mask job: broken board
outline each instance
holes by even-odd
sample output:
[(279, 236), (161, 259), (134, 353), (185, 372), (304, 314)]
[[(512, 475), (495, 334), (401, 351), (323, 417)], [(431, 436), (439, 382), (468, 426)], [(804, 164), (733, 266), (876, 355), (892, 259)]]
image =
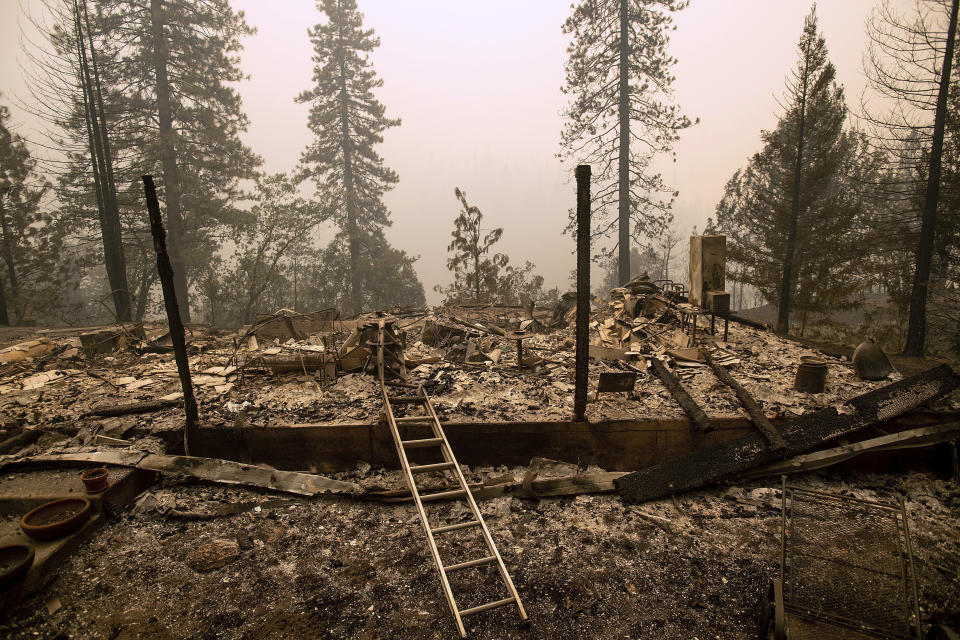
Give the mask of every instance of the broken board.
[[(802, 416), (785, 425), (782, 432), (786, 445), (783, 456), (796, 456), (821, 444), (915, 409), (927, 402), (952, 391), (957, 385), (956, 377), (949, 365), (941, 365), (925, 372), (851, 399), (849, 403), (857, 410), (853, 414), (841, 415), (832, 407)], [(742, 438), (714, 445), (623, 476), (615, 481), (618, 491), (624, 500), (631, 502), (643, 502), (690, 490), (775, 461), (782, 458), (759, 432)]]

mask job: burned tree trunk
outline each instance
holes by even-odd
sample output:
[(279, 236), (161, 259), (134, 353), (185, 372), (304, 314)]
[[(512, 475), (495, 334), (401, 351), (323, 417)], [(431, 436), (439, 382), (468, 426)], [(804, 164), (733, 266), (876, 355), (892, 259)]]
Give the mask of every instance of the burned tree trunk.
[(161, 163), (162, 167), (167, 218), (172, 249), (170, 256), (176, 293), (181, 305), (181, 314), (184, 321), (190, 323), (189, 297), (185, 262), (183, 258), (185, 231), (180, 199), (181, 193), (176, 147), (176, 134), (173, 128), (173, 123), (169, 84), (167, 71), (168, 49), (164, 28), (163, 0), (151, 0), (150, 5), (154, 51), (153, 50)]
[(188, 456), (190, 435), (199, 425), (198, 409), (193, 391), (189, 362), (186, 350), (184, 328), (179, 311), (173, 272), (167, 249), (165, 232), (152, 176), (147, 175), (142, 177), (154, 244), (157, 256), (157, 269), (161, 282), (171, 338), (179, 376), (182, 385), (185, 413), (184, 450)]
[(630, 44), (629, 39), (628, 0), (620, 0), (619, 5), (620, 31), (619, 56), (619, 137), (618, 178), (619, 249), (618, 270), (618, 285), (622, 286), (629, 282), (631, 274), (630, 261), (630, 188), (629, 177), (630, 167), (629, 158), (630, 136), (630, 103), (629, 66)]
[(583, 420), (585, 416), (588, 374), (589, 349), (588, 340), (590, 301), (590, 187), (591, 167), (587, 165), (579, 165), (575, 172), (577, 187), (577, 291), (575, 365), (575, 389), (574, 408), (576, 420)]
[[(101, 89), (93, 41), (88, 17), (86, 21), (90, 55), (88, 60), (84, 38), (80, 4), (75, 1), (74, 6), (81, 88), (83, 93), (91, 158), (96, 186), (106, 269), (117, 320), (121, 322), (130, 321), (130, 295), (127, 281), (118, 204)], [(86, 2), (82, 12), (86, 14)]]
[(909, 318), (904, 355), (911, 356), (923, 356), (925, 348), (926, 320), (926, 307), (931, 268), (938, 207), (945, 123), (957, 26), (959, 0), (953, 0), (945, 52), (941, 72), (929, 166), (927, 190), (916, 257), (916, 267), (910, 301)]

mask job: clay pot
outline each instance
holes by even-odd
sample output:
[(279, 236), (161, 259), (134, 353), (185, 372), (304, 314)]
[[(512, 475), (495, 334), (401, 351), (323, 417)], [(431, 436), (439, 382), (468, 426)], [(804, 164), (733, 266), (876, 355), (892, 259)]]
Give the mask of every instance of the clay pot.
[(14, 544), (0, 547), (0, 590), (12, 585), (23, 577), (32, 565), (35, 555), (34, 549), (30, 546), (25, 544)]
[(108, 485), (108, 470), (105, 468), (95, 468), (81, 473), (81, 479), (85, 486), (87, 493), (93, 494), (98, 493), (106, 489)]
[(91, 504), (87, 498), (67, 498), (49, 502), (30, 511), (21, 519), (20, 526), (23, 532), (30, 537), (42, 541), (52, 540), (71, 534), (85, 524), (91, 515)]
[(821, 359), (814, 356), (801, 356), (801, 362), (797, 370), (794, 387), (798, 391), (812, 393), (820, 393), (824, 391), (827, 372), (827, 367), (826, 362)]

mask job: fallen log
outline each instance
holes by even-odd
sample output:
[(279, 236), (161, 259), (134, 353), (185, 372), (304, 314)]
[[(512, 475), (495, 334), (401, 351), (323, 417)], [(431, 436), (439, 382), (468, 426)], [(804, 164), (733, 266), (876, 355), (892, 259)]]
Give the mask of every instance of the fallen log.
[(726, 369), (716, 363), (707, 351), (702, 352), (705, 360), (720, 380), (733, 390), (756, 426), (771, 445), (778, 451), (786, 449), (787, 445), (783, 437), (767, 418), (752, 395), (726, 371)]
[(110, 417), (148, 413), (157, 411), (182, 405), (182, 399), (174, 400), (155, 400), (133, 403), (105, 406), (92, 409), (81, 414), (81, 418), (94, 417)]
[[(848, 403), (857, 410), (853, 414), (841, 415), (832, 407), (802, 416), (788, 423), (782, 431), (787, 445), (783, 453), (792, 456), (807, 452), (821, 444), (916, 409), (931, 400), (947, 394), (958, 386), (956, 377), (949, 365), (942, 365), (852, 399)], [(778, 460), (782, 455), (769, 447), (766, 439), (759, 434), (752, 434), (745, 437), (702, 449), (626, 475), (613, 480), (621, 497), (628, 502), (643, 502), (694, 489)]]
[(671, 395), (680, 405), (699, 431), (705, 433), (715, 429), (714, 424), (702, 409), (690, 395), (682, 385), (679, 379), (674, 376), (658, 358), (650, 357), (649, 362), (654, 372), (667, 388)]

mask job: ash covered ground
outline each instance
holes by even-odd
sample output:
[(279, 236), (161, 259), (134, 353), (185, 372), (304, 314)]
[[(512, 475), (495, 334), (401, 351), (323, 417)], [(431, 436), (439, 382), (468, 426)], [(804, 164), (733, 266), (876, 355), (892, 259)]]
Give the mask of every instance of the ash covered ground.
[[(412, 504), (382, 504), (334, 498), (302, 499), (245, 490), (167, 481), (119, 514), (64, 566), (46, 589), (23, 603), (11, 622), (0, 630), (8, 638), (152, 638), (457, 638)], [(615, 494), (532, 501), (505, 497), (479, 503), (532, 621), (529, 629), (520, 625), (514, 610), (504, 608), (467, 618), (472, 638), (578, 638), (754, 639), (756, 605), (762, 585), (779, 571), (780, 501), (776, 484), (755, 481), (735, 486), (718, 487), (644, 505), (624, 505)], [(905, 494), (913, 535), (923, 621), (960, 625), (960, 492), (956, 484), (916, 473), (889, 476), (835, 472), (798, 476), (795, 483), (870, 499), (892, 499)], [(453, 586), (464, 606), (503, 597), (478, 568), (462, 572)], [(399, 473), (372, 470), (336, 476), (342, 479), (400, 487)], [(445, 504), (431, 511), (449, 522), (468, 518), (464, 507)], [(479, 553), (465, 533), (457, 553), (447, 550), (448, 563)], [(225, 504), (240, 504), (240, 514), (208, 518)], [(471, 478), (524, 471), (501, 469), (475, 469)]]

